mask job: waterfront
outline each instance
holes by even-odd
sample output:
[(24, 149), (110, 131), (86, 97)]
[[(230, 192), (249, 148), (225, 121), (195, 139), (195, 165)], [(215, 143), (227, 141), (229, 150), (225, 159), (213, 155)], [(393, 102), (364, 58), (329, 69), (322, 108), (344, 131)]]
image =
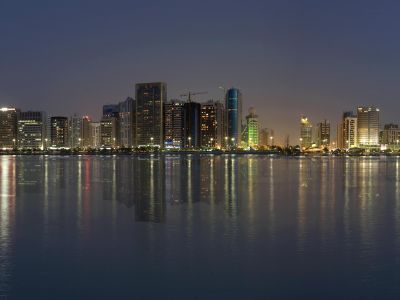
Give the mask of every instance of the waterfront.
[(250, 298), (254, 299), (297, 298), (399, 298), (400, 292), (400, 157), (320, 157), (316, 158), (218, 155), (135, 156), (0, 156), (0, 171), (0, 295), (8, 298), (73, 299), (81, 298), (192, 299)]

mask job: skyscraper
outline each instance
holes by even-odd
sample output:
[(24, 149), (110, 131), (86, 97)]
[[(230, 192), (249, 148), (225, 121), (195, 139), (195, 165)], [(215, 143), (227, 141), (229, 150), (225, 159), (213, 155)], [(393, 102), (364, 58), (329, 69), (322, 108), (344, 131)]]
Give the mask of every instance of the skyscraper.
[(307, 117), (303, 116), (301, 116), (300, 123), (300, 144), (302, 148), (307, 148), (311, 147), (312, 143), (312, 124), (308, 119)]
[(184, 102), (180, 100), (170, 100), (164, 104), (164, 146), (168, 148), (175, 148), (179, 149), (184, 147), (183, 143), (184, 129)]
[(346, 148), (346, 149), (359, 146), (358, 145), (358, 139), (357, 120), (357, 116), (355, 116), (353, 112), (349, 111), (350, 112), (344, 112), (343, 114), (341, 127), (338, 129), (342, 131), (339, 133), (339, 130), (338, 132), (338, 136), (342, 139), (338, 140), (338, 147), (341, 148)]
[(188, 102), (184, 104), (184, 148), (201, 148), (201, 104), (194, 102)]
[(66, 117), (55, 116), (50, 118), (50, 143), (51, 147), (56, 148), (68, 148), (69, 146), (68, 131), (68, 118)]
[(118, 107), (119, 115), (119, 143), (121, 147), (128, 148), (134, 146), (134, 142), (135, 114), (135, 108), (136, 104), (134, 98), (129, 97), (124, 101), (119, 103), (119, 109)]
[(85, 148), (92, 147), (92, 143), (91, 126), (91, 120), (89, 116), (83, 116), (82, 119), (82, 137), (81, 147)]
[[(103, 147), (116, 147), (120, 145), (120, 112), (119, 114), (120, 104), (107, 104), (103, 106), (103, 113), (101, 121), (100, 120), (101, 126), (101, 135), (102, 137), (100, 142)], [(112, 129), (109, 131), (105, 128), (112, 125)], [(110, 142), (109, 143), (108, 138), (111, 138)]]
[(358, 140), (358, 145), (361, 147), (375, 147), (379, 145), (379, 109), (375, 107), (370, 106), (368, 107), (358, 107), (357, 112), (357, 118)]
[(225, 104), (226, 114), (226, 133), (228, 141), (227, 140), (228, 145), (224, 145), (227, 147), (229, 144), (229, 147), (236, 147), (240, 146), (241, 141), (242, 127), (242, 95), (239, 89), (231, 88), (226, 93), (226, 100)]
[(90, 147), (95, 148), (99, 148), (101, 147), (100, 138), (100, 122), (91, 122), (90, 124), (90, 128), (91, 142)]
[(103, 116), (100, 122), (100, 147), (105, 148), (115, 148), (119, 145), (117, 140), (118, 136), (117, 123), (117, 119), (116, 117), (108, 116)]
[(224, 120), (225, 114), (224, 107), (222, 103), (218, 101), (209, 100), (209, 101), (201, 104), (201, 146), (207, 148), (207, 147), (216, 148), (214, 147), (220, 148), (222, 147), (224, 138)]
[(9, 149), (17, 147), (17, 109), (13, 108), (1, 108), (0, 111), (0, 148), (5, 148)]
[(166, 84), (161, 82), (156, 82), (152, 83), (144, 83), (136, 84), (136, 141), (138, 146), (144, 146), (149, 145), (163, 147), (164, 140), (163, 133), (163, 120), (164, 116), (163, 111), (163, 105), (166, 101), (167, 97)]
[(330, 125), (329, 121), (325, 120), (324, 121), (317, 124), (317, 144), (320, 148), (320, 146), (326, 147), (329, 146), (331, 138), (330, 137)]
[(70, 147), (73, 148), (78, 148), (82, 147), (82, 117), (75, 114), (73, 116), (69, 118), (69, 139)]
[(249, 147), (254, 148), (259, 146), (259, 126), (258, 117), (255, 113), (255, 111), (253, 107), (252, 106), (249, 110), (249, 114), (246, 116), (247, 144)]
[(18, 115), (18, 147), (24, 149), (43, 149), (47, 147), (46, 142), (46, 115), (44, 112), (29, 111), (25, 112), (20, 112)]

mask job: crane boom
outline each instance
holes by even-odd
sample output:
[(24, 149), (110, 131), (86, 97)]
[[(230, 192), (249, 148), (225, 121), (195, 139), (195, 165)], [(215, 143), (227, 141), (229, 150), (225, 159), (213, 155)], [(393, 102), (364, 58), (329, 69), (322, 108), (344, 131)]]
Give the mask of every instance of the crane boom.
[(180, 97), (187, 97), (188, 102), (191, 102), (191, 97), (195, 95), (206, 94), (209, 92), (189, 92), (185, 94), (181, 94)]

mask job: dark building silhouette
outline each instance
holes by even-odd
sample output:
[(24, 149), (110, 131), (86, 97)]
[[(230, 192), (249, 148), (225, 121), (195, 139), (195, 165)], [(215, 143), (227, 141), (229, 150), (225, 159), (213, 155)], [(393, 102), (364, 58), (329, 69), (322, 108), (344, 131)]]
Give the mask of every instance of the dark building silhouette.
[(226, 96), (226, 101), (225, 105), (226, 113), (226, 131), (228, 140), (227, 142), (229, 146), (234, 147), (240, 146), (241, 141), (242, 127), (242, 95), (239, 89), (232, 88), (227, 91)]
[(144, 146), (149, 145), (163, 147), (164, 141), (164, 134), (163, 130), (164, 122), (164, 115), (163, 111), (167, 93), (166, 84), (161, 82), (155, 82), (153, 83), (144, 83), (136, 84), (136, 141), (138, 146)]
[(184, 104), (184, 148), (201, 148), (201, 107), (200, 103), (192, 102), (188, 102)]
[(183, 142), (184, 128), (184, 102), (179, 100), (171, 100), (164, 104), (164, 146), (168, 148), (184, 148)]
[(69, 147), (68, 130), (68, 118), (66, 117), (57, 116), (55, 117), (51, 117), (50, 122), (50, 137), (51, 147), (60, 148), (65, 148)]

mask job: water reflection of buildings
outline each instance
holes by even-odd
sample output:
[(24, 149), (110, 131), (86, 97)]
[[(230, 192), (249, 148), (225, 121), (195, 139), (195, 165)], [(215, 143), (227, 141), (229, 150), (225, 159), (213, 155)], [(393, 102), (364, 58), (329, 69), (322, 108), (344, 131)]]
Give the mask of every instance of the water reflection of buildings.
[(0, 178), (1, 182), (0, 184), (1, 188), (0, 195), (0, 296), (9, 289), (8, 283), (9, 284), (11, 273), (11, 263), (13, 243), (13, 236), (15, 228), (15, 208), (16, 186), (15, 156), (2, 156), (0, 160)]
[(102, 196), (104, 200), (111, 201), (111, 207), (113, 214), (113, 218), (117, 219), (116, 215), (118, 208), (117, 203), (121, 203), (129, 208), (134, 207), (134, 215), (136, 221), (145, 222), (164, 222), (165, 218), (166, 203), (165, 199), (166, 195), (165, 190), (165, 173), (164, 160), (155, 157), (133, 158), (128, 157), (122, 158), (115, 157), (111, 160), (107, 160), (100, 162), (107, 165), (101, 167), (100, 176), (102, 183)]
[(156, 222), (163, 222), (165, 218), (166, 205), (165, 200), (165, 183), (164, 160), (155, 158), (148, 159), (143, 159), (135, 160), (133, 182), (133, 198), (135, 205), (135, 221)]
[[(167, 205), (186, 205), (185, 218), (190, 219), (197, 210), (194, 203), (203, 202), (211, 206), (210, 213), (214, 215), (217, 202), (224, 203), (225, 211), (231, 216), (237, 216), (240, 190), (240, 185), (248, 191), (249, 187), (238, 180), (239, 172), (238, 159), (234, 156), (227, 157), (190, 155), (185, 156), (177, 155), (165, 155), (161, 156), (151, 156), (120, 158), (102, 161), (101, 171), (99, 176), (102, 180), (102, 199), (116, 203), (122, 203), (127, 207), (134, 207), (135, 220), (139, 221), (160, 222), (165, 222)], [(87, 174), (87, 167), (83, 168), (83, 173)], [(113, 203), (112, 210), (117, 209)], [(250, 172), (254, 168), (252, 162)]]

